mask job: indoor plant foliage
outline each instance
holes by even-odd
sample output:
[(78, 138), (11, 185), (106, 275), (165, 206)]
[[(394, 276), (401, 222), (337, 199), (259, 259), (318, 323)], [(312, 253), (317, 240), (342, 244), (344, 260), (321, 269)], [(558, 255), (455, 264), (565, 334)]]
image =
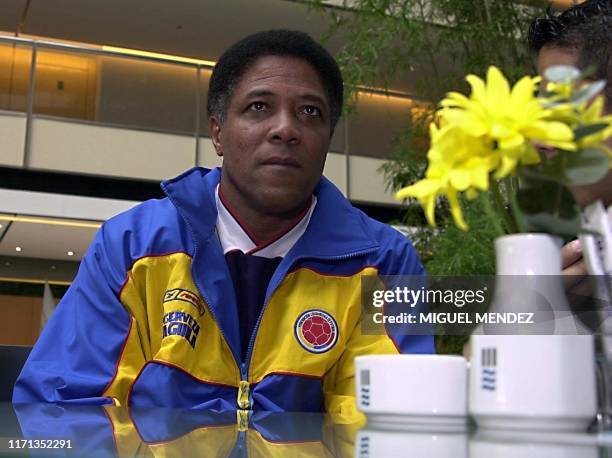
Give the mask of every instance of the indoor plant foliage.
[[(396, 191), (422, 177), (426, 166), (426, 154), (429, 148), (428, 129), (436, 103), (447, 91), (459, 88), (468, 89), (463, 77), (468, 73), (483, 74), (492, 63), (513, 79), (534, 72), (533, 61), (527, 48), (527, 31), (532, 18), (543, 14), (549, 3), (545, 0), (535, 0), (528, 3), (496, 2), (489, 0), (355, 0), (339, 2), (346, 6), (323, 7), (330, 3), (322, 0), (307, 0), (329, 19), (328, 36), (341, 44), (336, 56), (341, 67), (346, 85), (349, 116), (358, 107), (354, 103), (360, 86), (394, 86), (399, 81), (409, 81), (415, 86), (409, 92), (419, 97), (419, 107), (428, 106), (428, 112), (413, 113), (403, 133), (395, 137), (393, 153), (382, 167), (389, 190)], [(428, 227), (424, 216), (418, 205), (406, 205), (402, 223), (415, 229), (411, 239), (429, 274), (490, 274), (493, 261), (490, 245), (499, 232), (482, 218), (482, 202), (466, 200), (464, 217), (470, 226), (470, 237), (478, 237), (484, 242), (477, 247), (460, 244), (448, 250), (440, 246), (450, 247), (464, 233), (453, 226), (446, 203), (437, 206), (436, 215), (441, 224), (434, 232)], [(433, 251), (451, 256), (458, 262), (450, 265), (466, 270), (451, 270), (443, 261), (431, 264)], [(481, 259), (491, 256), (485, 267)]]
[(582, 85), (583, 75), (573, 67), (552, 67), (544, 75), (549, 82), (545, 91), (537, 95), (540, 78), (525, 76), (512, 87), (497, 67), (490, 67), (485, 81), (471, 74), (466, 78), (471, 88), (469, 97), (452, 91), (440, 102), (435, 121), (430, 124), (431, 145), (427, 154), (428, 164), (424, 178), (396, 193), (399, 199), (416, 198), (422, 206), (430, 224), (435, 225), (435, 207), (439, 197), (444, 196), (448, 201), (455, 224), (464, 230), (468, 228), (463, 216), (460, 196), (482, 199), (483, 208), (498, 222), (498, 233), (539, 232), (562, 235), (575, 235), (580, 229), (580, 213), (567, 187), (594, 183), (603, 177), (612, 163), (612, 152), (601, 143), (612, 134), (612, 116), (602, 116), (604, 100), (599, 94), (605, 85), (601, 80)]

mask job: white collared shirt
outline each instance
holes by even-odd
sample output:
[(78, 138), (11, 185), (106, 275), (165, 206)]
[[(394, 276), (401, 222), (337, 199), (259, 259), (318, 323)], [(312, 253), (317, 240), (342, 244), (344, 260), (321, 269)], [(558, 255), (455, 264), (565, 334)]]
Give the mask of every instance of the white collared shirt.
[(248, 233), (248, 229), (243, 224), (241, 225), (237, 217), (225, 205), (219, 195), (219, 185), (215, 191), (215, 197), (218, 216), (216, 224), (216, 229), (223, 251), (224, 255), (232, 251), (239, 250), (246, 254), (252, 254), (261, 257), (268, 258), (285, 257), (288, 252), (305, 232), (317, 202), (317, 198), (313, 194), (310, 206), (306, 212), (297, 219), (293, 225), (285, 232), (271, 240), (262, 242), (258, 244)]

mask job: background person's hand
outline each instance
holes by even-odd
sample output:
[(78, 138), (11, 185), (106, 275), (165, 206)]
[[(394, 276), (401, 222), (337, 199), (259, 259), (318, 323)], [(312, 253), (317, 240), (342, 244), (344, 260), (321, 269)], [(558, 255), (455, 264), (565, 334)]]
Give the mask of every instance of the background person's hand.
[(582, 255), (582, 247), (580, 241), (576, 239), (564, 245), (561, 250), (562, 264), (562, 275), (582, 277), (587, 275), (587, 271), (586, 264)]
[(582, 255), (582, 247), (580, 241), (576, 239), (564, 245), (561, 250), (562, 264), (562, 269), (561, 273), (563, 277), (563, 281), (566, 292), (583, 293), (585, 288), (590, 291), (590, 286), (589, 282), (584, 282), (588, 273), (585, 261)]

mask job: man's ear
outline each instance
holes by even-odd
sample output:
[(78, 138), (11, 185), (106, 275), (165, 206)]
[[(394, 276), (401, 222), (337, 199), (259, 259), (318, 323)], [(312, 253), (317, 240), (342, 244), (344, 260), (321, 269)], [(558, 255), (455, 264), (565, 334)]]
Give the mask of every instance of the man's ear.
[(217, 117), (213, 116), (209, 116), (209, 130), (212, 141), (218, 156), (223, 156), (223, 149), (222, 145), (221, 136), (222, 124)]

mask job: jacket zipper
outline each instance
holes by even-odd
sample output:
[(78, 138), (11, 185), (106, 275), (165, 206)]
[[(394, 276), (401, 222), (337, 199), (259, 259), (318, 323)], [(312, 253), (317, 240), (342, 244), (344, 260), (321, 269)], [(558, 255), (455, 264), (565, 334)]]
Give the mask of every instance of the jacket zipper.
[[(239, 383), (237, 395), (237, 405), (239, 410), (252, 410), (250, 386), (248, 379), (251, 358), (255, 340), (265, 310), (270, 299), (281, 284), (286, 272), (269, 296), (261, 310), (250, 338), (246, 356), (246, 360), (242, 362), (233, 351), (221, 326), (218, 326), (222, 336), (229, 348), (239, 369), (241, 379)], [(299, 261), (306, 259), (337, 261), (359, 257), (377, 251), (373, 248), (340, 256), (324, 257), (320, 257), (314, 258), (305, 256), (294, 259), (288, 267), (287, 272)], [(193, 278), (205, 302), (209, 305), (209, 311), (217, 324), (219, 323), (216, 316), (197, 279)]]
[(200, 286), (198, 280), (194, 278), (196, 285), (205, 302), (207, 303), (209, 311), (217, 325), (222, 336), (233, 357), (240, 372), (240, 379), (237, 392), (237, 400), (238, 412), (251, 410), (250, 395), (247, 372), (246, 371), (245, 364), (238, 359), (228, 342), (229, 342), (210, 304), (203, 292), (204, 291)]
[(250, 339), (245, 362), (241, 364), (241, 373), (243, 380), (247, 382), (247, 391), (248, 389), (248, 376), (250, 365), (250, 361), (252, 354), (254, 344), (263, 315), (268, 304), (273, 295), (281, 284), (288, 271), (299, 261), (306, 259), (336, 261), (344, 260), (363, 256), (375, 252), (377, 248), (373, 248), (340, 256), (322, 257), (312, 257), (304, 256), (295, 258), (289, 265), (281, 279), (270, 294), (259, 315), (252, 333)]
[(235, 458), (248, 458), (247, 437), (246, 433), (247, 433), (249, 425), (249, 412), (244, 410), (237, 410), (237, 424), (238, 436), (234, 445), (232, 452), (230, 453), (230, 457)]
[(212, 306), (211, 308), (211, 303), (205, 295), (204, 290), (199, 284), (199, 282), (192, 273), (193, 278), (196, 285), (202, 297), (208, 306), (209, 313), (210, 313), (216, 323), (223, 338), (228, 348), (232, 354), (236, 363), (239, 368), (241, 367), (240, 360), (239, 360), (229, 344), (229, 342), (222, 328), (219, 324), (220, 323), (217, 319)]
[[(199, 280), (193, 271), (193, 261), (197, 256), (199, 244), (195, 243), (195, 245), (190, 271), (195, 284), (199, 292), (209, 308), (209, 312), (218, 326), (220, 332), (225, 342), (233, 356), (238, 368), (240, 369), (241, 375), (241, 379), (246, 379), (243, 375), (243, 370), (241, 360), (234, 352), (214, 312), (210, 302), (203, 292), (205, 291), (201, 286)], [(186, 224), (191, 237), (194, 242), (197, 240), (194, 233), (188, 218), (186, 218), (180, 210), (181, 206), (177, 204), (175, 200), (167, 190), (165, 185), (162, 183), (162, 189), (181, 217), (182, 217)]]

